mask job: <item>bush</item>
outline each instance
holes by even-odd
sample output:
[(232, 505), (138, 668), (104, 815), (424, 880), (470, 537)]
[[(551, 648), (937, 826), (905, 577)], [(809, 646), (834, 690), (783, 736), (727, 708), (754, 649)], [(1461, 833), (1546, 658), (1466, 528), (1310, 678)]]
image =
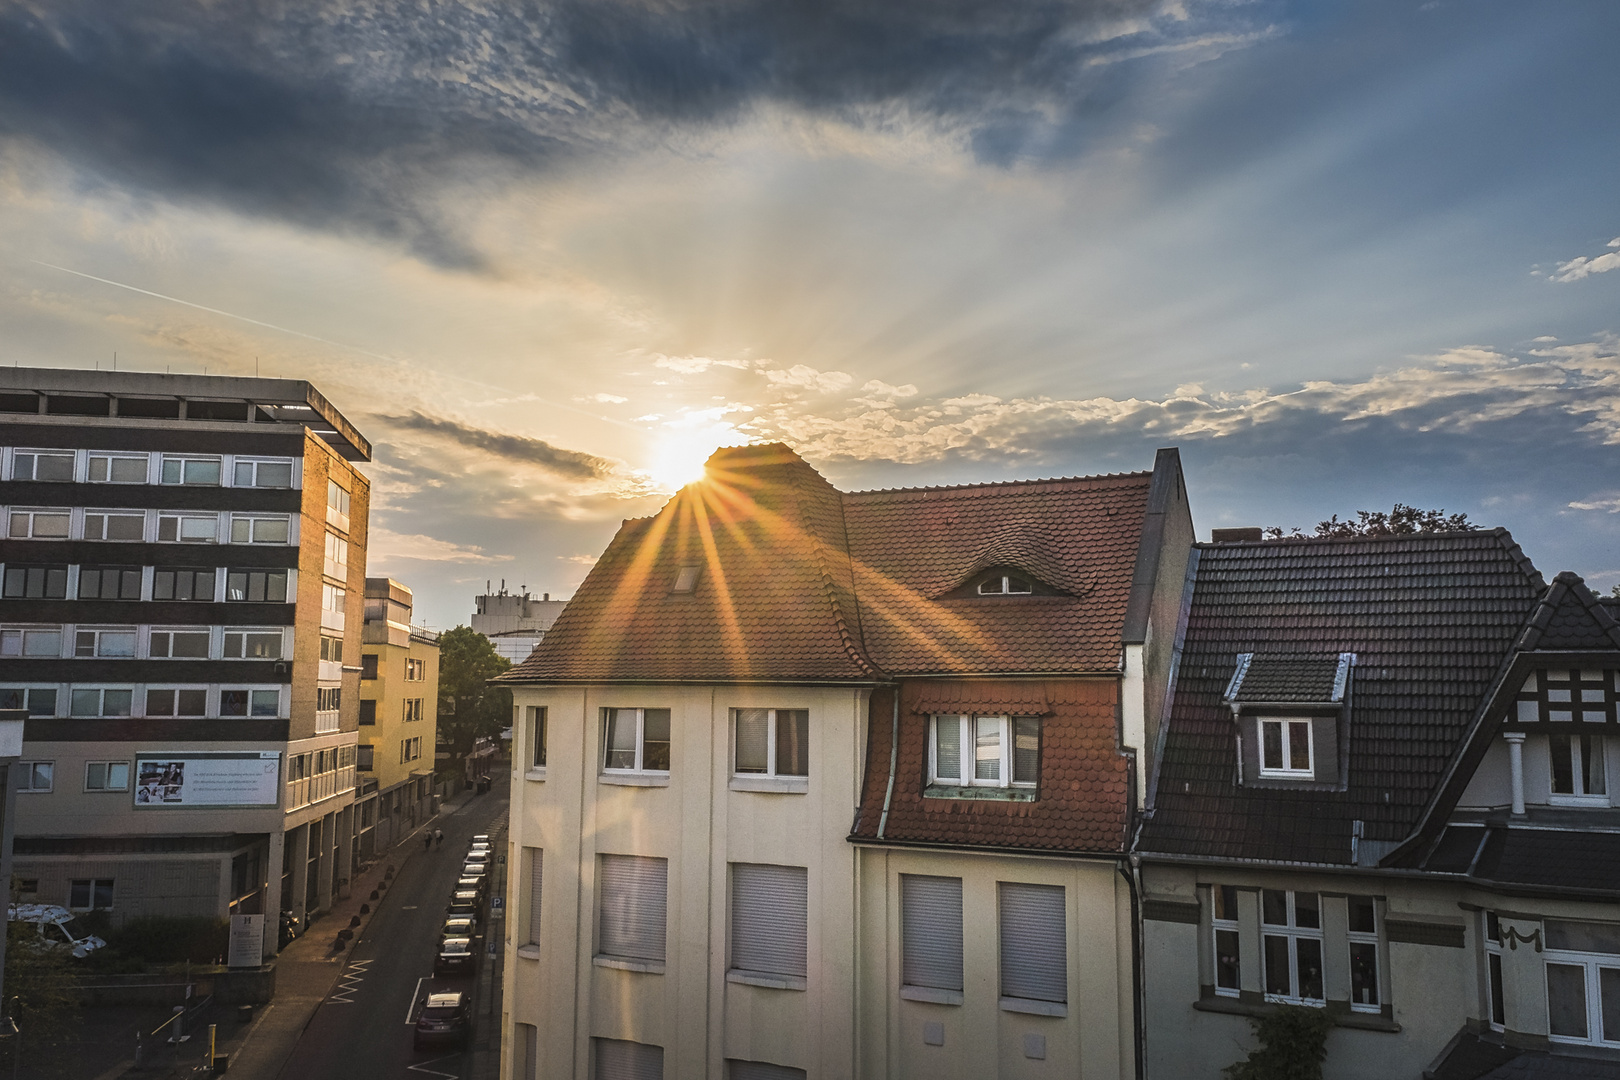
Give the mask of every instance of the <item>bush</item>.
[(185, 962), (211, 964), (220, 961), (228, 950), (229, 921), (208, 916), (176, 917), (152, 916), (130, 920), (111, 932), (107, 939), (110, 949), (121, 955), (134, 958), (146, 964), (161, 964)]
[(1228, 1080), (1323, 1080), (1322, 1064), (1326, 1055), (1325, 1041), (1334, 1024), (1332, 1016), (1323, 1008), (1284, 1005), (1263, 1016), (1250, 1019), (1261, 1045), (1244, 1060), (1227, 1067), (1222, 1073)]

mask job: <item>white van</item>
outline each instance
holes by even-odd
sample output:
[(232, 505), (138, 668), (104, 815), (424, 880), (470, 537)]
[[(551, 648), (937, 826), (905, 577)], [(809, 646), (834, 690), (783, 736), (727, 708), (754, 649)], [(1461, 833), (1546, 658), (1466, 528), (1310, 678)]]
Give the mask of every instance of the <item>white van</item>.
[(9, 907), (8, 918), (10, 922), (30, 923), (36, 926), (40, 944), (48, 948), (69, 947), (74, 958), (82, 958), (92, 952), (105, 946), (105, 941), (89, 933), (69, 909), (56, 905), (30, 904), (14, 904)]

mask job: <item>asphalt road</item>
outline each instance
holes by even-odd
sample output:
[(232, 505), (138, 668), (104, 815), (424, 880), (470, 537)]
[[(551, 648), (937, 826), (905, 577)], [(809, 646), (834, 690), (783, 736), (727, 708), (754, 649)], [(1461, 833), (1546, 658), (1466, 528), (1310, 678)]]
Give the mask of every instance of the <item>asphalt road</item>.
[[(477, 977), (434, 978), (432, 969), (446, 904), (472, 835), (489, 832), (497, 855), (503, 852), (508, 803), (503, 784), (497, 790), (473, 799), (454, 814), (434, 822), (446, 834), (441, 848), (425, 855), (420, 847), (401, 846), (397, 855), (413, 852), (396, 873), (393, 886), (385, 891), (359, 945), (353, 950), (343, 976), (316, 1012), (280, 1075), (281, 1080), (361, 1080), (365, 1078), (468, 1078), (473, 1061), (472, 1038), (466, 1050), (450, 1047), (413, 1050), (414, 1019), (427, 992), (463, 990), (473, 999), (475, 1024), (489, 1023), (477, 1000), (479, 985), (489, 980)], [(488, 966), (487, 941), (497, 939), (485, 912), (483, 938), (477, 942), (481, 965)], [(491, 896), (503, 893), (505, 865), (491, 866)]]

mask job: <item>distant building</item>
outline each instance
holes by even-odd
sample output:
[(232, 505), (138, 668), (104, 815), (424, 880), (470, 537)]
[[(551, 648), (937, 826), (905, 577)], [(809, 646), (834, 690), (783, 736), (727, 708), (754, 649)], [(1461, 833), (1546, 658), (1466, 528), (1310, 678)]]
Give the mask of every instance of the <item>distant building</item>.
[(360, 620), (345, 615), (359, 607), (364, 574), (370, 484), (353, 465), (370, 459), (370, 445), (312, 385), (293, 380), (12, 368), (0, 370), (0, 495), (7, 527), (0, 544), (0, 709), (26, 709), (14, 863), (18, 900), (109, 912), (117, 923), (139, 916), (261, 913), (323, 911), (345, 890), (352, 866), (359, 674)]
[(526, 659), (543, 638), (565, 607), (566, 601), (551, 599), (548, 592), (536, 600), (526, 590), (520, 594), (508, 594), (504, 579), (498, 592), (488, 592), (475, 598), (476, 611), (471, 620), (471, 628), (490, 640), (499, 654), (516, 664)]
[(408, 587), (388, 577), (365, 579), (365, 618), (362, 633), (358, 766), (361, 777), (357, 801), (359, 850), (363, 856), (385, 850), (431, 814), (432, 780), (435, 760), (439, 673), (438, 633), (412, 625), (413, 593)]

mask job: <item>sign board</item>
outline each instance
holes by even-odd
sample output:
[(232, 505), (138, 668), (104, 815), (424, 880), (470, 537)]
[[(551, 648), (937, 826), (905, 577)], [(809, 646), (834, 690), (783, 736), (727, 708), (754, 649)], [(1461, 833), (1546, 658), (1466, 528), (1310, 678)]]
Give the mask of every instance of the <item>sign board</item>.
[(491, 899), (490, 903), (493, 910), (500, 910), (504, 905), (504, 897), (496, 896)]
[(261, 914), (236, 914), (231, 916), (228, 951), (228, 966), (232, 968), (260, 966), (263, 962), (263, 932), (265, 915)]
[(136, 809), (216, 807), (278, 806), (280, 790), (280, 751), (246, 751), (213, 753), (188, 752), (183, 755), (146, 753), (137, 753), (134, 799)]

